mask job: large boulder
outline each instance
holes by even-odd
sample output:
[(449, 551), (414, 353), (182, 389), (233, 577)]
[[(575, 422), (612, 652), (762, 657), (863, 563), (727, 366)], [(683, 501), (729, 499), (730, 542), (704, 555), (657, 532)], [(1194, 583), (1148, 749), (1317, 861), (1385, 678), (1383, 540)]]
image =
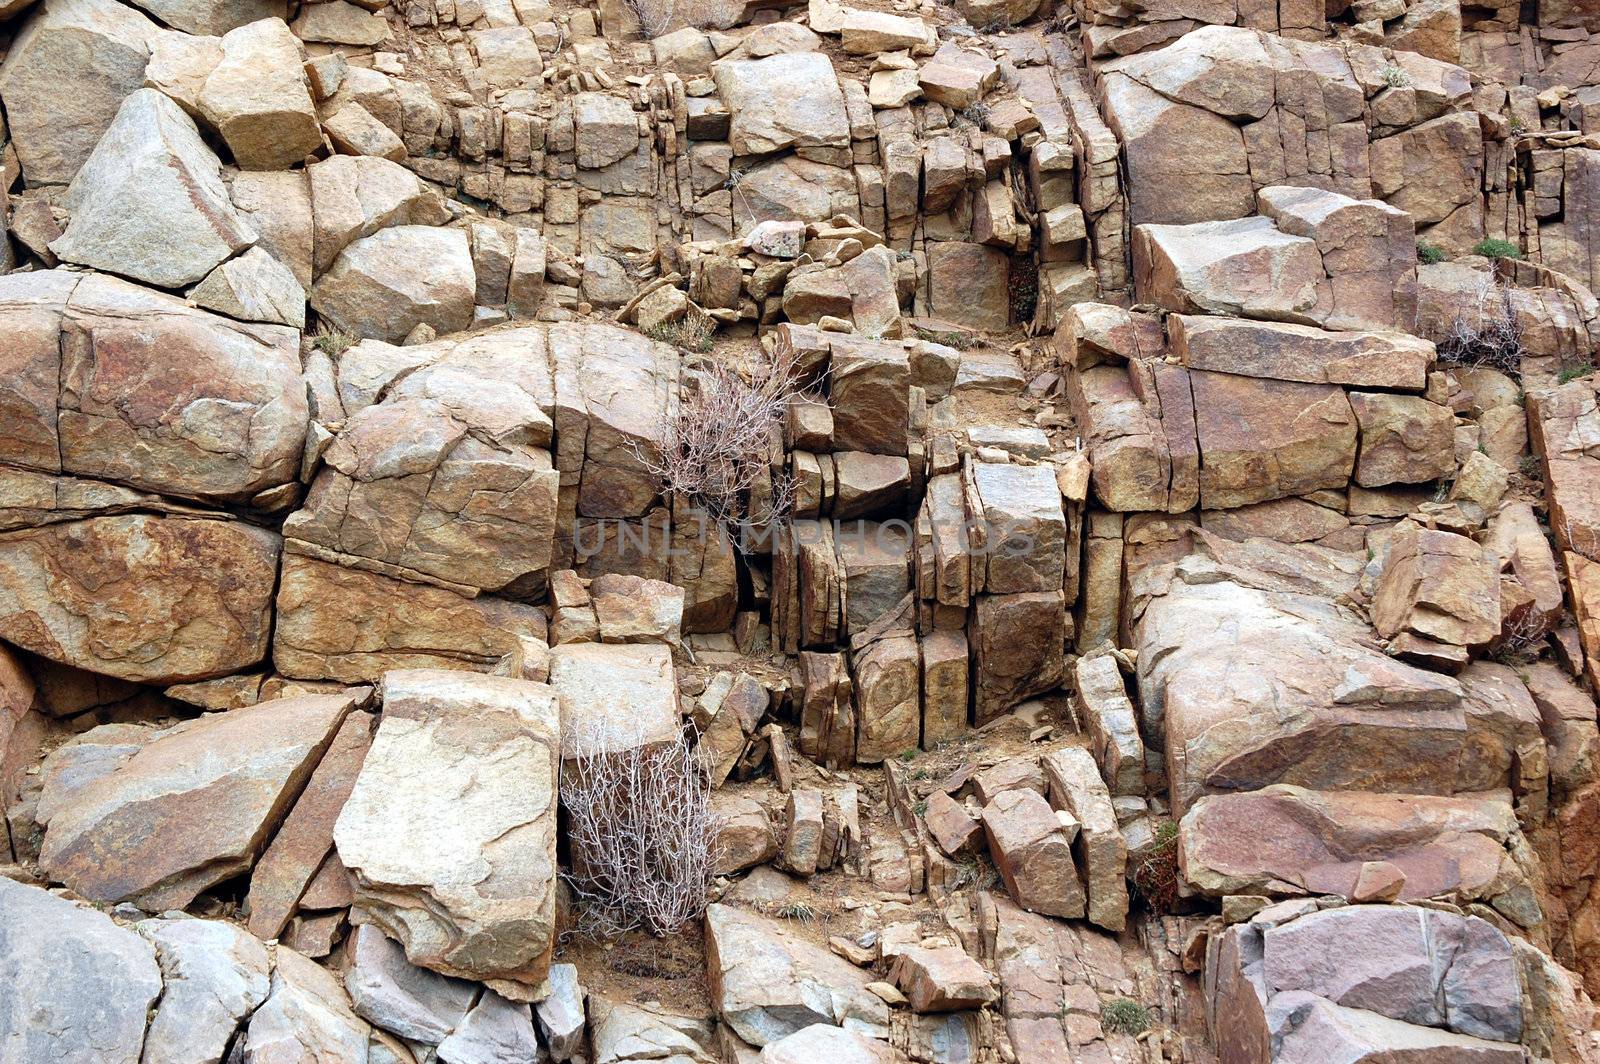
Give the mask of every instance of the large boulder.
[(427, 325), (441, 335), (465, 330), (472, 324), (476, 290), (476, 280), (466, 230), (419, 225), (401, 225), (380, 230), (348, 244), (314, 285), (310, 298), (311, 305), (340, 330), (361, 337), (400, 342), (419, 325)]
[(192, 118), (167, 96), (153, 89), (141, 89), (129, 95), (68, 188), (63, 202), (72, 217), (64, 233), (49, 246), (61, 260), (126, 276), (160, 287), (173, 288), (202, 280), (215, 266), (257, 241), (258, 234), (234, 208), (221, 177), (221, 162), (202, 140)]
[(115, 117), (125, 97), (140, 88), (152, 38), (161, 28), (137, 11), (113, 0), (45, 0), (30, 14), (8, 50), (0, 75), (0, 101), (4, 102), (7, 124), (25, 179), (30, 186), (66, 184), (71, 182)]
[(282, 20), (287, 14), (286, 0), (140, 0), (136, 5), (167, 25), (188, 34), (222, 36), (237, 28), (268, 19)]
[(1495, 555), (1466, 536), (1407, 524), (1393, 537), (1385, 557), (1372, 608), (1373, 623), (1379, 634), (1390, 639), (1402, 634), (1459, 647), (1483, 646), (1500, 632), (1500, 573)]
[(1357, 422), (1343, 389), (1333, 385), (1274, 380), (1212, 372), (1190, 372), (1194, 415), (1200, 455), (1199, 481), (1200, 503), (1204, 509), (1223, 509), (1326, 489), (1344, 489), (1356, 456)]
[(1280, 232), (1266, 217), (1249, 217), (1236, 220), (1178, 225), (1141, 225), (1134, 229), (1133, 259), (1138, 299), (1181, 313), (1202, 313), (1311, 324), (1315, 322), (1314, 310), (1324, 276), (1320, 254), (1313, 240)]
[(171, 495), (237, 503), (296, 479), (309, 415), (294, 330), (238, 323), (192, 308), (180, 300), (112, 278), (57, 270), (0, 278), (0, 323), (9, 349), (0, 359), (15, 387), (0, 399), (0, 411), (11, 430), (0, 444), (0, 458), (15, 465), (51, 473), (70, 473), (120, 482)]
[[(1333, 589), (1289, 589), (1279, 580), (1198, 554), (1182, 559), (1166, 579), (1153, 589), (1136, 629), (1143, 730), (1152, 740), (1164, 740), (1173, 806), (1180, 816), (1201, 793), (1252, 789), (1282, 782), (1319, 790), (1349, 789), (1428, 794), (1452, 794), (1467, 737), (1461, 687), (1454, 679), (1398, 662), (1375, 649), (1370, 627), (1332, 602)], [(1291, 551), (1278, 571), (1315, 570), (1316, 555)], [(1354, 588), (1353, 572), (1343, 586)]]
[(555, 690), (540, 683), (438, 670), (400, 669), (383, 677), (383, 718), (355, 786), (334, 827), (335, 845), (355, 884), (355, 920), (375, 924), (404, 944), (409, 961), (447, 975), (480, 980), (517, 1001), (531, 999), (548, 970), (555, 929), (556, 887), (556, 788), (560, 722)]
[(127, 758), (102, 765), (100, 778), (74, 789), (43, 818), (46, 833), (39, 861), (47, 873), (92, 901), (130, 901), (152, 912), (185, 908), (200, 892), (249, 868), (306, 782), (354, 700), (345, 695), (314, 695), (264, 702), (252, 707), (204, 716), (149, 735)]
[(886, 1004), (866, 987), (872, 976), (839, 956), (794, 934), (774, 919), (722, 904), (711, 904), (705, 914), (707, 969), (712, 1001), (723, 1021), (743, 1040), (759, 1048), (815, 1024), (830, 1024), (875, 1037), (885, 1037), (890, 1016)]
[(278, 535), (243, 523), (206, 518), (131, 514), (87, 519), (0, 534), (0, 637), (52, 660), (123, 679), (160, 685), (212, 678), (245, 669), (263, 660), (272, 624), (271, 604), (280, 548)]
[(1434, 343), (1399, 332), (1344, 331), (1333, 332), (1305, 325), (1253, 321), (1236, 318), (1174, 314), (1166, 320), (1172, 354), (1189, 368), (1281, 380), (1420, 392), (1426, 386), (1426, 375), (1435, 355)]
[(819, 148), (849, 149), (850, 131), (843, 94), (831, 61), (821, 52), (800, 52), (775, 55), (757, 59), (725, 59), (711, 67), (719, 95), (732, 114), (729, 140), (736, 155), (764, 155), (790, 148), (801, 150)]
[(242, 1039), (244, 1059), (254, 1061), (315, 1061), (319, 1064), (367, 1064), (371, 1027), (351, 1010), (350, 1002), (333, 973), (285, 945), (278, 945), (268, 998), (252, 1015)]
[(349, 683), (375, 682), (390, 668), (460, 669), (509, 675), (542, 675), (546, 648), (544, 615), (533, 607), (488, 596), (464, 597), (455, 591), (289, 553), (284, 558), (276, 603), (277, 609), (272, 660), (280, 673), (302, 679), (333, 679)]
[(140, 1064), (147, 1014), (162, 993), (163, 984), (154, 948), (137, 933), (115, 924), (108, 915), (37, 888), (0, 876), (0, 984), (8, 989), (0, 1005), (0, 1045), (11, 1060), (68, 1064)]
[(267, 18), (233, 29), (222, 36), (220, 62), (208, 74), (197, 100), (201, 115), (222, 137), (240, 168), (248, 170), (281, 170), (297, 164), (322, 146), (322, 136), (303, 68), (304, 50), (281, 17)]
[[(1179, 861), (1186, 882), (1203, 894), (1216, 897), (1232, 894), (1336, 894), (1355, 901), (1421, 899), (1451, 895), (1465, 901), (1490, 899), (1502, 890), (1524, 882), (1516, 872), (1502, 880), (1508, 849), (1518, 830), (1510, 803), (1491, 799), (1317, 791), (1281, 784), (1246, 793), (1212, 795), (1199, 799), (1184, 817), (1179, 834)], [(1365, 897), (1363, 888), (1382, 872), (1385, 898)]]
[(352, 241), (372, 234), (393, 225), (439, 225), (449, 217), (436, 193), (424, 186), (415, 174), (391, 160), (369, 156), (335, 155), (307, 166), (311, 194), (313, 262), (315, 274), (322, 274)]
[(560, 699), (562, 753), (566, 758), (628, 750), (640, 745), (672, 741), (680, 732), (677, 682), (670, 647), (658, 644), (569, 643), (551, 649), (550, 684)]

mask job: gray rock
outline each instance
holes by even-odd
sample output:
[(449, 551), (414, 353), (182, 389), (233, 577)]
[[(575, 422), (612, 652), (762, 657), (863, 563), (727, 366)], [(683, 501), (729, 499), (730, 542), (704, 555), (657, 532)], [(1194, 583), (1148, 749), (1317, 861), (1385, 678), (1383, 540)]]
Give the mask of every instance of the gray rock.
[(735, 155), (765, 154), (789, 148), (827, 147), (848, 148), (850, 135), (844, 97), (831, 61), (819, 52), (776, 55), (757, 60), (722, 60), (712, 67), (718, 93), (733, 115), (729, 137)]
[(411, 225), (383, 229), (348, 245), (314, 286), (309, 300), (315, 309), (343, 331), (362, 337), (400, 343), (417, 325), (426, 324), (441, 334), (463, 331), (472, 324), (476, 282), (467, 235), (464, 230)]
[(592, 1038), (595, 1064), (622, 1064), (635, 1061), (660, 1061), (666, 1064), (717, 1064), (720, 1058), (711, 1051), (712, 1027), (707, 1022), (613, 1001), (597, 996), (592, 999), (593, 1020)]
[(271, 966), (265, 944), (240, 928), (222, 921), (180, 918), (144, 920), (134, 928), (156, 947), (158, 960), (166, 985), (144, 1041), (144, 1060), (166, 1064), (218, 1064), (240, 1023), (268, 998)]
[(49, 246), (62, 260), (115, 273), (161, 287), (172, 288), (198, 281), (224, 260), (257, 241), (256, 231), (236, 212), (221, 177), (221, 163), (201, 139), (193, 120), (173, 101), (154, 89), (139, 89), (127, 99), (66, 192), (64, 203), (72, 217), (64, 234)]
[(576, 966), (569, 964), (556, 964), (551, 967), (549, 975), (549, 994), (534, 1006), (534, 1013), (545, 1042), (556, 1062), (568, 1061), (582, 1051), (586, 1024), (584, 1007), (585, 991), (580, 983)]
[(291, 270), (259, 246), (220, 265), (187, 294), (196, 305), (239, 320), (279, 324), (303, 330), (305, 323), (305, 292)]
[(277, 1061), (315, 1061), (319, 1064), (367, 1064), (371, 1027), (351, 1010), (345, 993), (331, 973), (300, 954), (280, 944), (268, 998), (251, 1017), (243, 1042), (245, 1060), (254, 1062)]
[(529, 1005), (511, 1001), (491, 991), (486, 991), (455, 1032), (438, 1045), (438, 1059), (445, 1064), (527, 1064), (538, 1059), (538, 1047)]
[(29, 1064), (139, 1064), (147, 1011), (163, 990), (154, 948), (137, 934), (120, 927), (103, 914), (31, 886), (0, 877), (0, 986), (7, 988), (0, 998), (0, 1046), (6, 1059)]
[(471, 1007), (476, 990), (470, 983), (443, 976), (407, 962), (403, 947), (371, 925), (354, 928), (345, 948), (351, 965), (343, 977), (356, 1013), (381, 1028), (412, 1041), (437, 1045), (461, 1023)]
[(168, 25), (189, 34), (206, 35), (222, 35), (236, 28), (265, 19), (285, 17), (287, 10), (286, 0), (137, 0), (135, 5), (155, 16)]
[(113, 0), (45, 0), (27, 18), (0, 67), (0, 98), (4, 103), (7, 123), (26, 182), (31, 186), (69, 183), (75, 176), (117, 114), (124, 97), (140, 87), (152, 37), (161, 29), (140, 13)]

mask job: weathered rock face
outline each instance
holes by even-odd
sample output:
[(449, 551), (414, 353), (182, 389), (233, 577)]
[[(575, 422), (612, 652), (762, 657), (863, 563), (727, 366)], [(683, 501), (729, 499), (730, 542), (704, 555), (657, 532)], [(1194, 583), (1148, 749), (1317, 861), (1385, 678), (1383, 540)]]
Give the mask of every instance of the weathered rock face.
[(252, 1015), (242, 1039), (246, 1059), (277, 1060), (319, 1060), (337, 1064), (360, 1064), (368, 1059), (369, 1025), (351, 1010), (348, 998), (332, 973), (290, 948), (279, 945), (268, 998)]
[(883, 1001), (865, 987), (872, 977), (835, 954), (797, 938), (772, 919), (715, 903), (706, 912), (707, 969), (713, 1002), (724, 1022), (751, 1046), (766, 1046), (813, 1024), (830, 1024), (881, 1038), (887, 1031), (888, 1010)]
[(1499, 634), (1500, 574), (1492, 556), (1466, 536), (1411, 526), (1398, 531), (1391, 543), (1373, 605), (1373, 623), (1379, 634), (1390, 639), (1404, 632), (1422, 639), (1459, 647), (1482, 646)]
[(298, 473), (308, 414), (294, 330), (239, 323), (194, 309), (174, 298), (106, 277), (57, 270), (0, 279), (0, 327), (10, 340), (4, 366), (19, 386), (0, 406), (16, 433), (0, 449), (0, 458), (27, 468), (114, 480), (147, 490), (211, 500), (244, 502), (263, 491), (292, 481)]
[[(1244, 794), (1213, 795), (1197, 800), (1183, 820), (1179, 838), (1180, 865), (1187, 882), (1204, 894), (1339, 894), (1353, 901), (1394, 900), (1406, 901), (1450, 895), (1467, 900), (1488, 899), (1527, 882), (1510, 863), (1506, 852), (1517, 832), (1515, 816), (1508, 802), (1470, 798), (1310, 791), (1284, 784)], [(1362, 877), (1372, 877), (1379, 862), (1389, 866), (1384, 898), (1361, 897)]]
[(0, 98), (5, 101), (8, 125), (28, 185), (66, 184), (73, 179), (115, 116), (124, 98), (139, 88), (149, 53), (149, 41), (160, 28), (140, 13), (113, 0), (53, 0), (39, 5), (26, 21), (0, 69)]
[(1366, 1054), (1405, 1045), (1421, 1059), (1509, 1061), (1520, 1059), (1524, 1019), (1518, 969), (1509, 940), (1491, 924), (1478, 918), (1412, 907), (1364, 906), (1305, 912), (1306, 902), (1273, 906), (1211, 942), (1206, 967), (1211, 1029), (1222, 1054), (1247, 1052), (1247, 1046), (1281, 1046), (1272, 1060), (1330, 1059), (1319, 1054), (1334, 1051), (1359, 1060)]
[(1171, 351), (1189, 368), (1289, 381), (1420, 391), (1426, 386), (1426, 374), (1435, 353), (1431, 342), (1401, 333), (1355, 332), (1330, 332), (1308, 326), (1209, 316), (1175, 315), (1167, 319)]
[(243, 523), (189, 517), (129, 515), (95, 518), (0, 534), (0, 637), (50, 659), (119, 678), (158, 685), (205, 679), (249, 668), (263, 659), (272, 622), (270, 607), (279, 556), (279, 536)]
[(328, 695), (278, 700), (193, 720), (144, 736), (137, 750), (114, 764), (103, 764), (99, 778), (76, 788), (48, 813), (41, 863), (48, 873), (89, 899), (104, 902), (131, 901), (152, 912), (187, 906), (199, 892), (248, 868), (299, 793), (353, 702), (348, 696)]
[[(0, 877), (0, 979), (9, 989), (0, 1011), (0, 1045), (19, 1060), (104, 1062), (108, 1064), (138, 1064), (145, 1041), (146, 1012), (163, 992), (155, 949), (136, 932), (117, 926), (107, 915), (37, 888)], [(49, 981), (36, 978), (42, 970), (53, 973)]]
[(645, 644), (617, 645), (577, 643), (558, 646), (551, 650), (550, 685), (557, 692), (560, 704), (562, 754), (567, 757), (629, 749), (639, 745), (669, 740), (679, 733), (678, 688), (670, 649), (665, 646)]
[(541, 683), (434, 670), (405, 669), (389, 672), (383, 679), (384, 718), (333, 833), (339, 856), (354, 877), (357, 921), (374, 923), (404, 944), (409, 961), (448, 975), (481, 980), (514, 999), (527, 999), (546, 976), (555, 928), (555, 809), (560, 720), (555, 691)]
[(450, 590), (350, 568), (291, 553), (284, 556), (276, 603), (277, 613), (273, 636), (272, 660), (281, 673), (303, 679), (333, 679), (349, 683), (374, 682), (392, 668), (460, 669), (516, 676), (539, 674), (546, 652), (544, 615), (531, 607), (491, 597), (466, 598)]
[[(281, 170), (298, 163), (321, 146), (321, 133), (302, 66), (304, 59), (303, 48), (278, 13), (280, 17), (268, 17), (229, 30), (222, 36), (220, 62), (210, 71), (198, 95), (197, 104), (206, 121), (220, 133), (236, 163), (246, 170)], [(245, 0), (271, 6), (274, 0)]]
[(156, 286), (172, 288), (199, 281), (217, 265), (255, 242), (258, 235), (235, 210), (220, 176), (220, 162), (201, 139), (192, 119), (170, 99), (154, 89), (141, 89), (129, 95), (67, 190), (65, 204), (73, 217), (65, 232), (50, 248), (65, 261), (121, 274)]
[(1047, 801), (1033, 790), (1017, 789), (1000, 792), (985, 806), (982, 818), (989, 847), (1012, 899), (1024, 909), (1070, 919), (1081, 918), (1085, 915), (1085, 894), (1073, 860), (1071, 847), (1078, 825), (1072, 820), (1073, 830), (1069, 832)]
[[(1137, 630), (1144, 731), (1163, 740), (1174, 808), (1181, 813), (1196, 796), (1212, 791), (1252, 790), (1278, 781), (1320, 790), (1350, 789), (1431, 794), (1452, 794), (1467, 735), (1460, 686), (1451, 678), (1402, 664), (1370, 648), (1372, 634), (1362, 622), (1318, 595), (1290, 589), (1263, 573), (1189, 557), (1144, 608)], [(1294, 556), (1311, 572), (1316, 572), (1316, 555), (1304, 551)]]
[(1348, 481), (1355, 450), (1356, 426), (1349, 402), (1340, 388), (1192, 371), (1195, 423), (1202, 460), (1199, 475), (1201, 505), (1207, 509), (1228, 508), (1322, 489), (1343, 487)]

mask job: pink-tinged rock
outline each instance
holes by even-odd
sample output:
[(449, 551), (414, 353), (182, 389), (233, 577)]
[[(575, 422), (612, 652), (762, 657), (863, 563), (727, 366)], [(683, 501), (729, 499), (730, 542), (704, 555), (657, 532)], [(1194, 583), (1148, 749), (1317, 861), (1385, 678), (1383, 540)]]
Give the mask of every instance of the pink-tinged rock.
[(921, 1013), (954, 1011), (981, 1007), (993, 1001), (997, 995), (984, 968), (960, 947), (954, 945), (934, 947), (912, 946), (897, 954), (890, 973), (891, 979), (906, 995), (912, 1009)]
[(1033, 790), (1014, 790), (1002, 793), (985, 807), (982, 818), (991, 854), (1014, 901), (1025, 909), (1070, 919), (1082, 918), (1085, 913), (1085, 893), (1072, 860), (1071, 837), (1048, 802)]
[(1204, 222), (1188, 225), (1141, 225), (1134, 229), (1133, 258), (1137, 298), (1174, 312), (1225, 315), (1274, 321), (1315, 323), (1319, 287), (1324, 278), (1321, 257), (1313, 240), (1280, 232), (1267, 217), (1252, 217), (1229, 221)]
[(1454, 453), (1455, 419), (1449, 408), (1429, 401), (1422, 396), (1381, 393), (1351, 392), (1348, 397), (1360, 430), (1360, 443), (1354, 479), (1361, 487), (1372, 488), (1399, 483), (1422, 483), (1450, 475), (1455, 469)]
[(1510, 804), (1504, 800), (1347, 792), (1322, 792), (1281, 784), (1246, 793), (1210, 795), (1195, 802), (1180, 824), (1179, 863), (1186, 882), (1204, 895), (1265, 894), (1272, 896), (1335, 894), (1354, 900), (1363, 894), (1362, 882), (1373, 885), (1372, 863), (1384, 862), (1399, 877), (1393, 897), (1404, 901), (1455, 895), (1464, 901), (1487, 900), (1517, 882), (1501, 882), (1501, 871), (1518, 826)]
[(1190, 372), (1200, 455), (1199, 488), (1202, 508), (1220, 509), (1347, 486), (1356, 456), (1357, 422), (1343, 390), (1337, 386), (1270, 380), (1212, 372)]
[(50, 875), (89, 899), (105, 902), (131, 901), (152, 912), (186, 907), (198, 893), (248, 869), (310, 776), (354, 701), (348, 696), (328, 695), (269, 701), (253, 707), (200, 717), (160, 732), (109, 772), (50, 811), (40, 862)]
[(1333, 332), (1311, 326), (1223, 317), (1172, 314), (1167, 322), (1172, 353), (1188, 368), (1283, 380), (1421, 392), (1425, 388), (1427, 371), (1436, 354), (1433, 342), (1398, 332)]
[(1379, 634), (1389, 639), (1403, 633), (1458, 647), (1483, 646), (1500, 632), (1500, 576), (1496, 559), (1484, 548), (1465, 536), (1407, 525), (1394, 536), (1385, 559), (1372, 608), (1373, 623)]
[(935, 842), (949, 857), (956, 858), (975, 852), (982, 838), (982, 826), (959, 802), (943, 791), (936, 790), (929, 795), (923, 819)]

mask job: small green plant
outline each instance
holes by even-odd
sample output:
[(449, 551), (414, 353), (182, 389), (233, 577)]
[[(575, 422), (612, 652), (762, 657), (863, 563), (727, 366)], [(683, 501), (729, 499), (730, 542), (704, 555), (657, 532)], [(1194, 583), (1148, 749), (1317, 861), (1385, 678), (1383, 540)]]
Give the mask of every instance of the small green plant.
[(1595, 372), (1596, 366), (1589, 360), (1579, 364), (1563, 368), (1558, 375), (1558, 383), (1565, 384), (1587, 376)]
[(1408, 73), (1396, 65), (1390, 64), (1383, 68), (1381, 75), (1386, 85), (1392, 88), (1403, 88), (1411, 86), (1412, 81)]
[(989, 116), (990, 110), (987, 104), (979, 100), (970, 104), (960, 112), (960, 116), (974, 126), (983, 127)]
[(1446, 251), (1436, 245), (1418, 241), (1416, 248), (1418, 261), (1425, 265), (1432, 265), (1445, 261), (1447, 257)]
[(312, 342), (315, 349), (331, 358), (336, 360), (351, 346), (356, 342), (356, 338), (349, 334), (341, 331), (324, 321), (319, 324)]
[(909, 762), (913, 760), (918, 756), (919, 752), (917, 748), (914, 747), (900, 752), (897, 756), (903, 762)]
[(711, 350), (715, 326), (712, 320), (700, 313), (658, 324), (647, 331), (647, 335), (652, 339), (670, 344), (687, 351), (703, 354)]
[(802, 902), (792, 902), (777, 906), (773, 911), (773, 915), (781, 919), (790, 920), (804, 924), (809, 924), (815, 922), (817, 913), (814, 907)]
[(1523, 455), (1519, 462), (1518, 472), (1523, 476), (1531, 480), (1536, 480), (1540, 478), (1542, 470), (1540, 460), (1535, 454)]
[(916, 816), (921, 817), (926, 815), (928, 807), (928, 803), (926, 799), (922, 799), (917, 801), (913, 806), (913, 811)]
[(1513, 115), (1509, 121), (1509, 129), (1514, 134), (1520, 134), (1524, 132), (1527, 127), (1521, 117)]
[(1152, 1017), (1148, 1009), (1132, 999), (1120, 997), (1102, 1003), (1101, 1016), (1102, 1027), (1109, 1033), (1135, 1036), (1149, 1029), (1152, 1024)]
[(1473, 247), (1473, 253), (1490, 258), (1500, 258), (1519, 259), (1523, 258), (1523, 254), (1518, 245), (1509, 241), (1492, 238), (1486, 238)]

